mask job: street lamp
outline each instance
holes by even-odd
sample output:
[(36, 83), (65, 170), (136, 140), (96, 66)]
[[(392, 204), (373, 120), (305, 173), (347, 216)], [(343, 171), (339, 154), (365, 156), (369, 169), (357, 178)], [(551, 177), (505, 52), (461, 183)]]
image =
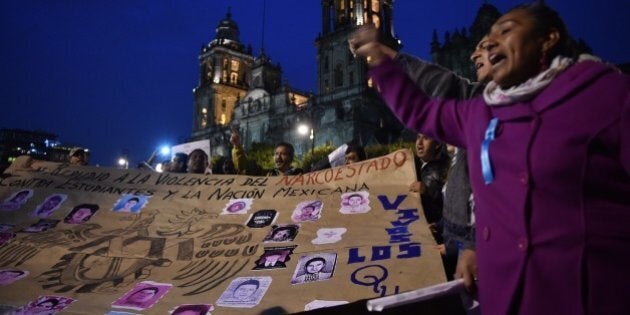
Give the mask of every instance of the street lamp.
[(170, 147), (165, 145), (161, 147), (160, 151), (163, 156), (168, 156), (170, 153)]
[(310, 129), (308, 125), (304, 124), (300, 124), (297, 130), (299, 134), (304, 136), (308, 134), (309, 130)]
[(126, 158), (122, 157), (120, 159), (119, 157), (118, 163), (121, 168), (128, 169), (129, 162)]
[(306, 124), (299, 124), (297, 130), (299, 134), (305, 136), (310, 133), (309, 139), (311, 140), (311, 153), (313, 156), (314, 152), (314, 128), (310, 127)]

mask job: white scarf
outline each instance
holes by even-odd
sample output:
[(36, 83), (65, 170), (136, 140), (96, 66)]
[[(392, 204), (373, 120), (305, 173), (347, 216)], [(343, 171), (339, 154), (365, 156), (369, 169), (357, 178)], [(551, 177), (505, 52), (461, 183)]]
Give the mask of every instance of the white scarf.
[(508, 105), (517, 102), (529, 100), (538, 94), (543, 89), (560, 73), (570, 66), (574, 62), (573, 59), (561, 56), (557, 56), (553, 60), (550, 67), (536, 76), (519, 85), (514, 86), (504, 90), (496, 83), (492, 81), (487, 84), (483, 92), (483, 96), (485, 101), (488, 106), (493, 106)]

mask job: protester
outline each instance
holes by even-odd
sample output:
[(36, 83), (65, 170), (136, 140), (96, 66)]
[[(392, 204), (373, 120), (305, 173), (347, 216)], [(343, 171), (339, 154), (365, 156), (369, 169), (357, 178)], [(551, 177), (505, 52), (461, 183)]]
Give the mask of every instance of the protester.
[(223, 174), (235, 174), (237, 173), (233, 162), (231, 159), (227, 159), (227, 158), (223, 161), (222, 168)]
[(345, 152), (345, 160), (344, 164), (346, 164), (346, 165), (355, 163), (366, 160), (367, 158), (364, 147), (354, 143), (350, 143), (347, 148)]
[(175, 153), (170, 163), (168, 172), (179, 173), (186, 173), (188, 164), (189, 156), (185, 153), (181, 152), (177, 152), (179, 153)]
[(630, 233), (624, 224), (630, 220), (630, 200), (618, 197), (630, 194), (630, 78), (603, 64), (591, 60), (577, 61), (565, 25), (555, 11), (541, 2), (513, 8), (492, 26), (487, 45), (493, 80), (486, 87), (482, 96), (466, 101), (428, 99), (402, 70), (379, 50), (366, 28), (353, 34), (350, 43), (358, 55), (368, 57), (371, 77), (386, 102), (407, 127), (469, 150), (468, 159), (476, 206), (480, 300), (483, 314), (602, 313), (624, 313), (630, 302), (618, 296), (625, 288), (630, 272), (623, 262), (630, 260)]
[(70, 165), (84, 166), (88, 164), (88, 157), (86, 152), (85, 149), (79, 147), (75, 147), (70, 150), (68, 157), (68, 161)]
[(430, 224), (436, 224), (441, 220), (443, 200), (442, 197), (442, 189), (444, 185), (449, 165), (449, 161), (445, 144), (434, 140), (422, 134), (418, 134), (415, 147), (417, 165), (416, 170), (418, 180), (410, 185), (410, 191), (420, 193), (421, 199), (427, 222)]
[(209, 161), (208, 156), (204, 150), (200, 149), (195, 149), (188, 155), (187, 172), (197, 174), (210, 174), (211, 166), (209, 165)]
[[(330, 168), (333, 166), (347, 165), (363, 161), (367, 159), (367, 155), (365, 151), (364, 147), (358, 144), (354, 140), (348, 143), (345, 143), (337, 148), (332, 152), (325, 157), (316, 162), (311, 165), (310, 170), (312, 172)], [(396, 52), (392, 50), (395, 54)]]
[[(474, 222), (473, 208), (474, 201), (469, 179), (466, 149), (456, 148), (445, 188), (441, 223), (443, 244), (438, 246), (443, 254), (445, 269), (448, 278), (452, 277), (454, 270), (455, 278), (463, 278), (466, 287), (471, 291), (474, 287), (474, 280), (477, 276), (477, 268), (475, 251)], [(451, 71), (438, 65), (425, 61), (413, 56), (396, 51), (384, 45), (376, 43), (383, 52), (401, 66), (418, 87), (431, 97), (465, 99), (470, 98), (481, 93), (486, 82), (491, 79), (490, 72), (491, 68), (485, 44), (487, 40), (487, 35), (480, 40), (470, 58), (474, 65), (479, 83), (471, 83), (466, 79), (458, 76)]]
[(275, 168), (270, 170), (263, 170), (259, 167), (255, 167), (256, 171), (252, 171), (248, 170), (246, 153), (240, 142), (240, 136), (238, 132), (233, 131), (230, 138), (230, 141), (233, 146), (232, 153), (232, 159), (236, 171), (240, 174), (255, 175), (278, 176), (298, 175), (302, 173), (302, 169), (293, 167), (292, 165), (294, 158), (294, 148), (290, 143), (282, 142), (276, 145), (274, 151), (274, 162)]

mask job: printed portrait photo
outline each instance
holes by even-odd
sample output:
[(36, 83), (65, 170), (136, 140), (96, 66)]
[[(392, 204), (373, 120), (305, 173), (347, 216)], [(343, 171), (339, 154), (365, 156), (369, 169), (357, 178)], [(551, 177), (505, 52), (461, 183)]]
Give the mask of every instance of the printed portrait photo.
[(351, 192), (345, 193), (341, 195), (341, 206), (339, 211), (344, 214), (350, 214), (365, 213), (370, 211), (371, 209), (369, 205), (369, 192), (365, 191), (359, 191), (355, 192)]
[(214, 310), (213, 305), (209, 304), (184, 304), (176, 307), (170, 314), (173, 315), (208, 315), (210, 311)]
[(19, 309), (16, 313), (19, 314), (44, 314), (48, 315), (52, 314), (56, 314), (68, 307), (72, 303), (75, 301), (74, 299), (60, 296), (40, 296), (35, 300), (30, 302), (25, 306)]
[(4, 232), (9, 231), (15, 227), (15, 225), (14, 224), (10, 224), (0, 223), (0, 232)]
[(0, 285), (7, 285), (26, 277), (29, 274), (28, 271), (16, 269), (0, 269)]
[(57, 210), (66, 199), (68, 195), (62, 194), (52, 194), (45, 198), (43, 202), (37, 206), (35, 210), (32, 214), (32, 216), (45, 218), (50, 216), (54, 212)]
[(20, 230), (19, 232), (32, 233), (38, 233), (46, 231), (55, 227), (56, 227), (60, 220), (46, 219), (40, 219), (39, 221), (31, 225)]
[(317, 245), (335, 243), (341, 240), (343, 234), (348, 230), (345, 228), (320, 228), (317, 232), (317, 237), (310, 242)]
[(240, 277), (233, 280), (219, 298), (216, 304), (224, 307), (247, 308), (251, 308), (259, 304), (272, 282), (272, 278), (267, 276), (265, 277)]
[(33, 189), (24, 189), (16, 192), (6, 199), (0, 205), (0, 211), (12, 211), (20, 209), (33, 195)]
[(117, 201), (111, 211), (117, 212), (126, 213), (139, 213), (142, 208), (148, 203), (149, 196), (127, 194), (123, 194), (119, 200)]
[(68, 224), (81, 224), (90, 220), (93, 216), (99, 209), (99, 206), (95, 204), (83, 204), (76, 206), (68, 213), (64, 219), (64, 222)]
[(16, 234), (12, 232), (0, 232), (0, 247), (4, 246), (6, 244), (12, 239), (16, 237)]
[(274, 225), (271, 229), (267, 236), (262, 241), (266, 243), (273, 242), (290, 242), (294, 241), (294, 240), (297, 235), (299, 230), (299, 225), (289, 224), (287, 225)]
[(149, 281), (142, 281), (144, 282), (137, 283), (134, 288), (112, 303), (112, 307), (119, 308), (125, 308), (137, 310), (144, 310), (150, 308), (154, 305), (171, 289), (172, 285), (165, 283), (160, 283)]
[(321, 216), (323, 207), (323, 202), (318, 200), (312, 200), (310, 201), (305, 201), (298, 203), (291, 217), (293, 221), (299, 223), (301, 222), (314, 221), (318, 220)]
[(264, 249), (264, 252), (256, 262), (256, 266), (252, 270), (261, 270), (282, 268), (286, 268), (286, 262), (290, 260), (290, 256), (293, 252), (296, 246), (288, 246), (286, 247), (269, 247)]
[(221, 214), (246, 214), (249, 209), (250, 209), (253, 202), (253, 199), (245, 198), (243, 199), (235, 199), (229, 200), (225, 207), (222, 210)]
[(277, 217), (277, 211), (272, 209), (265, 209), (257, 211), (250, 215), (249, 219), (246, 221), (246, 225), (251, 228), (262, 228), (273, 224)]
[(311, 282), (322, 281), (330, 279), (333, 275), (336, 262), (336, 253), (323, 253), (301, 256), (299, 260), (291, 281), (292, 284), (299, 284)]

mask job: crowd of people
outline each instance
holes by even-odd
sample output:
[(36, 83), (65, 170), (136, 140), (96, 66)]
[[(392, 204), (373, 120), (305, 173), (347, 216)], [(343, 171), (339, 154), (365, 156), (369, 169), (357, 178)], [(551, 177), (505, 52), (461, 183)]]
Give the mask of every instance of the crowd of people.
[[(371, 25), (360, 27), (349, 39), (349, 47), (354, 56), (365, 58), (369, 68), (369, 75), (381, 96), (401, 122), (418, 134), (415, 146), (417, 181), (410, 184), (409, 190), (420, 195), (425, 216), (442, 254), (447, 279), (463, 278), (467, 290), (478, 293), (483, 314), (625, 313), (630, 303), (619, 296), (630, 277), (630, 269), (624, 266), (630, 258), (630, 231), (625, 226), (630, 218), (630, 149), (630, 78), (597, 58), (579, 51), (558, 13), (541, 1), (515, 7), (500, 17), (476, 46), (470, 58), (476, 70), (477, 82), (471, 82), (439, 66), (397, 51), (380, 42), (378, 30)], [(264, 176), (296, 175), (305, 171), (293, 166), (294, 148), (289, 142), (275, 145), (272, 170), (250, 165), (237, 132), (233, 132), (230, 139), (232, 146), (231, 158), (225, 159), (222, 169), (224, 173)], [(189, 154), (176, 153), (164, 170), (168, 172), (207, 174), (211, 168), (204, 150), (195, 150)], [(350, 143), (346, 152), (346, 165), (367, 159), (364, 148)], [(70, 164), (86, 165), (85, 152), (72, 152)], [(323, 265), (317, 258), (305, 265), (307, 274), (317, 262)], [(331, 166), (325, 162), (315, 164), (311, 171)], [(447, 143), (457, 147), (451, 155), (447, 150)]]

